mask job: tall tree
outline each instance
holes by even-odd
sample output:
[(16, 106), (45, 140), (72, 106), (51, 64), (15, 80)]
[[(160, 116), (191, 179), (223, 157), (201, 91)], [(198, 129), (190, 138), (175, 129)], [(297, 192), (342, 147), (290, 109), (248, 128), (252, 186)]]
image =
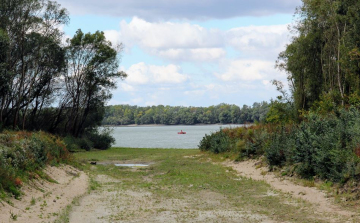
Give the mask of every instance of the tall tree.
[(72, 39), (67, 40), (66, 54), (67, 64), (67, 72), (64, 72), (62, 77), (64, 81), (63, 97), (60, 102), (59, 114), (66, 110), (66, 122), (64, 126), (64, 132), (68, 132), (77, 137), (83, 134), (86, 128), (93, 128), (99, 125), (103, 118), (105, 102), (111, 98), (110, 90), (116, 88), (115, 81), (116, 78), (125, 78), (126, 74), (122, 71), (118, 71), (119, 61), (118, 56), (122, 48), (120, 44), (114, 49), (109, 41), (106, 40), (104, 33), (98, 31), (93, 34), (89, 33), (85, 34), (79, 29)]
[(3, 124), (8, 125), (12, 122), (13, 128), (25, 128), (27, 114), (30, 113), (35, 117), (43, 105), (50, 102), (53, 91), (51, 87), (54, 83), (60, 72), (64, 67), (64, 52), (60, 46), (62, 34), (58, 29), (59, 25), (66, 24), (69, 18), (66, 10), (61, 8), (56, 2), (37, 0), (2, 0), (0, 3), (0, 40), (3, 44), (5, 39), (7, 39), (5, 51), (1, 51), (2, 73), (1, 81), (2, 91), (0, 97), (0, 120)]

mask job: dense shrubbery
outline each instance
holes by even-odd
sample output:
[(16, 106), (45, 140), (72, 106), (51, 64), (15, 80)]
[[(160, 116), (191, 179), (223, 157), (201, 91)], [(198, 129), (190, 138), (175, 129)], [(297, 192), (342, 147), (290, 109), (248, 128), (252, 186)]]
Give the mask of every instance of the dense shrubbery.
[(204, 138), (200, 141), (200, 145), (199, 146), (200, 150), (204, 151), (206, 150), (210, 151), (214, 153), (220, 153), (225, 152), (230, 150), (230, 139), (228, 135), (221, 129), (219, 132), (216, 132), (210, 135), (208, 135), (206, 134)]
[(69, 161), (70, 155), (64, 143), (59, 138), (44, 132), (37, 132), (33, 133), (25, 132), (8, 132), (6, 131), (0, 134), (0, 191), (6, 191), (12, 193), (17, 198), (20, 194), (18, 189), (21, 185), (21, 182), (35, 176), (46, 164), (56, 164)]
[(204, 151), (210, 151), (218, 153), (231, 150), (239, 154), (240, 158), (264, 155), (270, 167), (275, 167), (292, 166), (292, 172), (304, 178), (310, 179), (315, 177), (336, 182), (343, 182), (360, 175), (360, 113), (357, 109), (351, 108), (349, 110), (341, 109), (335, 113), (324, 116), (313, 112), (304, 115), (304, 121), (299, 124), (269, 125), (261, 125), (232, 129), (226, 129), (212, 135), (204, 137), (200, 145), (200, 149)]
[(64, 138), (64, 142), (69, 151), (72, 152), (79, 151), (77, 150), (82, 149), (88, 151), (93, 148), (103, 150), (105, 150), (111, 147), (115, 140), (113, 136), (111, 136), (111, 130), (108, 128), (102, 128), (102, 130), (95, 129), (90, 131), (88, 131), (80, 138), (76, 138), (70, 135), (69, 135)]

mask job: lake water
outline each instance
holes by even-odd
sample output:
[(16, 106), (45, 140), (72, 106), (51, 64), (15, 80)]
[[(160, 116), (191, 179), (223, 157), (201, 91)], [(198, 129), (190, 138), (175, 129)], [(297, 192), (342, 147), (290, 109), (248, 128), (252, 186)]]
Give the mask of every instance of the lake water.
[[(220, 130), (220, 128), (234, 127), (243, 126), (241, 125), (206, 125), (186, 126), (182, 126), (179, 125), (175, 126), (146, 126), (124, 127), (113, 127), (113, 132), (112, 134), (116, 141), (113, 147), (121, 147), (144, 148), (181, 148), (185, 149), (194, 148), (198, 148), (199, 143), (205, 135)], [(187, 134), (176, 134), (182, 130)]]

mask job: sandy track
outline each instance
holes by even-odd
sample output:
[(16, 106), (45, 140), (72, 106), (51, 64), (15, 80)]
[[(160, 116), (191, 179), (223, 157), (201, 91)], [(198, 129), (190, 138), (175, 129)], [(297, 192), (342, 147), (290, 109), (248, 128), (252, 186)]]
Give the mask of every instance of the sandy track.
[(154, 223), (167, 222), (165, 223), (188, 222), (229, 223), (250, 222), (275, 223), (265, 216), (237, 210), (231, 210), (231, 208), (227, 203), (223, 195), (213, 192), (205, 190), (200, 192), (194, 197), (187, 197), (183, 199), (165, 199), (162, 197), (154, 196), (150, 191), (128, 190), (120, 189), (121, 181), (105, 175), (97, 175), (95, 180), (101, 184), (101, 188), (93, 191), (80, 199), (79, 205), (75, 206), (70, 214), (70, 223), (95, 223), (122, 222), (141, 223), (145, 222)]
[(316, 214), (323, 214), (329, 217), (328, 221), (335, 222), (344, 222), (344, 218), (346, 218), (351, 222), (360, 222), (360, 218), (359, 213), (355, 213), (344, 209), (334, 204), (334, 200), (327, 197), (326, 193), (317, 189), (313, 187), (307, 187), (296, 184), (284, 178), (279, 178), (273, 173), (267, 171), (266, 167), (257, 168), (256, 165), (259, 161), (257, 160), (250, 160), (236, 163), (232, 162), (227, 162), (223, 165), (231, 167), (235, 170), (242, 176), (256, 180), (264, 181), (271, 185), (275, 189), (289, 194), (293, 197), (305, 200), (312, 204), (313, 204), (314, 212)]
[[(51, 178), (59, 183), (52, 183), (42, 180), (38, 180), (30, 182), (30, 185), (24, 185), (22, 189), (24, 193), (21, 198), (21, 200), (9, 199), (13, 204), (11, 205), (3, 201), (0, 204), (0, 223), (10, 222), (24, 222), (29, 223), (52, 222), (56, 219), (61, 211), (65, 209), (67, 205), (71, 204), (74, 198), (83, 195), (88, 190), (88, 177), (85, 173), (70, 166), (64, 166), (57, 167), (47, 167), (45, 171)], [(31, 204), (31, 200), (35, 200), (35, 204)], [(11, 212), (13, 217), (16, 216), (16, 221), (11, 216)]]

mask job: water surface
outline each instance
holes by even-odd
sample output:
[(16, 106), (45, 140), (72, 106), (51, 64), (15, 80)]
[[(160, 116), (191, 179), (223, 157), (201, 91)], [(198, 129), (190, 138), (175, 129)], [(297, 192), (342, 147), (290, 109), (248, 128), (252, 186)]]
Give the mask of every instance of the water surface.
[[(179, 125), (175, 126), (145, 126), (123, 127), (113, 127), (113, 136), (116, 140), (114, 147), (121, 147), (144, 148), (182, 148), (186, 149), (193, 148), (197, 148), (202, 138), (207, 134), (217, 131), (221, 128), (243, 126), (241, 125), (206, 125), (186, 126), (182, 126)], [(176, 134), (182, 130), (187, 134)]]

